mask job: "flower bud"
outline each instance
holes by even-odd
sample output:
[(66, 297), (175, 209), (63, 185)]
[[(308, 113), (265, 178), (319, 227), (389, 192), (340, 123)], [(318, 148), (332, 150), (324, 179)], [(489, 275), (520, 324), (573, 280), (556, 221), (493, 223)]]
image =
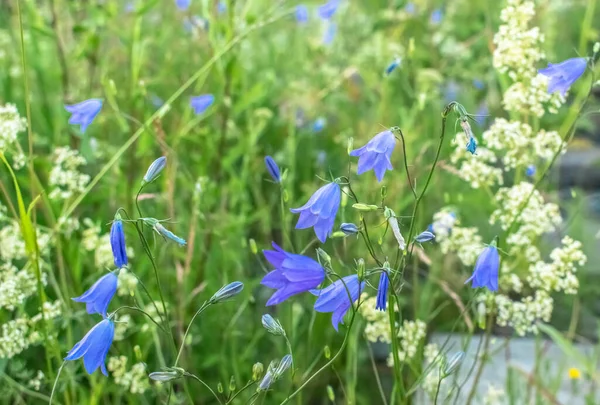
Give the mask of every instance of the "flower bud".
[(209, 303), (214, 304), (235, 296), (239, 294), (243, 290), (244, 286), (242, 282), (236, 281), (222, 287), (220, 290), (219, 290), (210, 298)]
[(317, 254), (318, 256), (324, 263), (326, 265), (329, 267), (331, 267), (331, 258), (323, 249), (319, 248), (317, 250)]
[(231, 376), (228, 389), (229, 389), (230, 393), (231, 392), (235, 391), (236, 387), (235, 378), (234, 376)]
[(347, 153), (350, 154), (354, 148), (353, 149), (354, 141), (353, 137), (349, 137), (347, 143)]
[(600, 42), (595, 42), (593, 46), (593, 50), (594, 54), (598, 54), (596, 53), (600, 52)]
[(443, 374), (444, 378), (450, 375), (451, 374), (459, 367), (463, 360), (465, 356), (465, 352), (461, 351), (459, 351), (454, 354), (447, 363), (443, 371)]
[(224, 392), (223, 384), (220, 381), (217, 386), (217, 392), (221, 394)]
[(326, 359), (330, 359), (331, 355), (331, 353), (330, 349), (328, 345), (327, 344), (324, 348), (324, 355)]
[(261, 377), (264, 370), (264, 367), (262, 363), (258, 362), (254, 364), (252, 368), (252, 378), (255, 382), (256, 381)]
[(358, 226), (352, 223), (342, 223), (340, 227), (340, 230), (346, 235), (351, 235), (356, 234), (360, 231), (359, 230)]
[(344, 186), (342, 190), (341, 199), (341, 207), (344, 208), (347, 206), (349, 190), (349, 188), (348, 186)]
[(271, 156), (266, 156), (264, 160), (267, 168), (267, 170), (273, 179), (276, 183), (280, 183), (281, 181), (281, 177), (280, 170), (277, 164)]
[(335, 394), (333, 388), (330, 386), (332, 385), (327, 385), (327, 393), (329, 400), (333, 403), (335, 403)]
[(165, 382), (170, 381), (181, 378), (184, 375), (185, 371), (184, 369), (177, 367), (170, 367), (158, 372), (153, 372), (149, 374), (149, 378), (155, 381), (161, 382)]
[(249, 243), (251, 252), (252, 252), (255, 256), (258, 252), (257, 246), (255, 240), (251, 238), (250, 240), (249, 238)]
[(148, 167), (147, 171), (142, 180), (142, 185), (149, 183), (156, 179), (162, 171), (166, 165), (166, 157), (164, 156), (157, 159)]
[(435, 236), (432, 232), (428, 231), (425, 231), (415, 237), (415, 240), (420, 243), (421, 243), (433, 240), (435, 237)]
[(285, 336), (286, 332), (280, 322), (269, 314), (264, 314), (262, 317), (262, 324), (265, 329), (270, 333), (276, 336)]
[(356, 203), (352, 205), (352, 207), (359, 211), (375, 211), (379, 209), (380, 208), (376, 205), (371, 205), (360, 203)]
[(363, 258), (359, 258), (357, 262), (357, 273), (360, 280), (363, 280), (365, 275), (365, 262)]
[(289, 354), (284, 356), (281, 360), (274, 373), (276, 378), (278, 378), (292, 365), (293, 361), (292, 356)]

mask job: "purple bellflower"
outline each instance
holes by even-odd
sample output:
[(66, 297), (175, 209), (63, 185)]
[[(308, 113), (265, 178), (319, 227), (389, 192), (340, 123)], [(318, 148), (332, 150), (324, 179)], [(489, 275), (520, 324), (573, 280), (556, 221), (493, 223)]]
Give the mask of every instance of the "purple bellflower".
[(267, 287), (272, 288), (277, 290), (266, 303), (267, 306), (276, 305), (286, 300), (292, 296), (308, 291), (317, 287), (325, 279), (325, 271), (319, 263), (311, 258), (302, 255), (290, 253), (285, 251), (272, 241), (272, 245), (275, 250), (263, 250), (263, 254), (267, 260), (275, 269), (267, 274), (262, 280), (261, 284)]
[(332, 182), (318, 189), (310, 198), (306, 204), (301, 207), (291, 209), (291, 213), (299, 213), (300, 216), (295, 228), (298, 229), (304, 229), (314, 227), (314, 231), (318, 239), (324, 244), (329, 235), (330, 235), (334, 225), (336, 215), (339, 208), (341, 197), (341, 192), (339, 184)]
[(430, 23), (434, 25), (438, 25), (442, 20), (443, 16), (443, 11), (440, 9), (436, 9), (431, 13), (430, 18)]
[(340, 0), (331, 0), (326, 3), (325, 3), (318, 7), (318, 14), (320, 18), (324, 20), (328, 20), (332, 18), (336, 12), (340, 4)]
[(266, 156), (264, 160), (265, 160), (265, 164), (269, 173), (273, 179), (276, 183), (280, 183), (281, 181), (280, 169), (274, 160), (271, 156)]
[(74, 125), (80, 125), (81, 132), (84, 133), (89, 125), (91, 124), (102, 108), (103, 102), (101, 99), (97, 99), (93, 98), (74, 105), (65, 105), (65, 109), (72, 114), (68, 122)]
[(193, 109), (195, 114), (199, 115), (203, 113), (213, 104), (215, 99), (212, 94), (205, 94), (198, 96), (194, 96), (190, 98), (190, 104)]
[(117, 268), (125, 267), (128, 263), (128, 260), (126, 251), (125, 236), (120, 214), (116, 214), (115, 219), (112, 224), (110, 232), (110, 243), (114, 259), (114, 263)]
[(528, 177), (533, 177), (536, 173), (536, 166), (532, 164), (531, 164), (527, 166), (525, 173)]
[(553, 64), (549, 63), (547, 68), (538, 70), (539, 73), (549, 78), (548, 89), (548, 93), (552, 94), (557, 91), (560, 91), (563, 97), (576, 80), (577, 80), (582, 76), (586, 69), (588, 63), (587, 58), (581, 57), (568, 59), (558, 64)]
[[(343, 324), (343, 318), (352, 304), (358, 299), (360, 294), (364, 287), (365, 283), (359, 283), (358, 275), (355, 274), (339, 279), (330, 285), (322, 289), (309, 291), (318, 297), (314, 306), (315, 311), (324, 313), (328, 312), (332, 312), (332, 323), (335, 330), (338, 331), (339, 322)], [(352, 301), (350, 301), (348, 293), (350, 294)]]
[(432, 240), (436, 237), (435, 236), (430, 230), (426, 230), (417, 236), (415, 238), (416, 241), (420, 243), (427, 242)]
[(498, 250), (494, 243), (485, 248), (479, 256), (478, 258), (472, 275), (465, 283), (465, 284), (472, 280), (472, 288), (484, 287), (493, 292), (498, 290), (498, 282), (499, 266), (500, 262)]
[(105, 317), (107, 316), (107, 308), (116, 291), (118, 279), (116, 275), (112, 272), (105, 275), (98, 280), (82, 295), (72, 299), (73, 301), (86, 303), (86, 309), (88, 314), (98, 313)]
[(391, 130), (387, 130), (380, 133), (374, 137), (364, 146), (350, 152), (350, 156), (358, 156), (359, 158), (357, 173), (360, 175), (369, 170), (373, 170), (379, 182), (382, 182), (386, 170), (392, 170), (391, 155), (394, 149), (396, 142), (395, 136)]
[(326, 118), (322, 117), (318, 117), (314, 122), (312, 126), (312, 128), (313, 132), (317, 133), (322, 131), (325, 127), (327, 123), (327, 122)]
[(295, 15), (296, 21), (300, 24), (304, 24), (308, 22), (309, 18), (309, 13), (308, 9), (305, 5), (301, 4), (296, 7), (295, 11)]
[(103, 374), (106, 376), (108, 375), (105, 364), (106, 357), (114, 337), (114, 322), (109, 319), (104, 319), (93, 327), (67, 354), (64, 360), (70, 361), (79, 359), (83, 357), (85, 369), (88, 374), (92, 374), (100, 367)]
[(182, 11), (186, 11), (190, 6), (191, 4), (191, 0), (175, 0), (176, 7), (180, 10)]
[(382, 271), (380, 276), (379, 283), (376, 300), (376, 310), (385, 311), (386, 309), (387, 297), (387, 293), (389, 285), (389, 279), (388, 275), (386, 271)]

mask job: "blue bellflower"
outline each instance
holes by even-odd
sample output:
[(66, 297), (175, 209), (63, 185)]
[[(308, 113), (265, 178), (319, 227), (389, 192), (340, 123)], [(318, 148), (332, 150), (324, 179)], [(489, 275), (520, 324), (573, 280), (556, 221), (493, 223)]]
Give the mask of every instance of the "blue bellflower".
[(322, 131), (325, 127), (327, 123), (327, 120), (323, 117), (318, 117), (314, 122), (312, 126), (312, 128), (313, 132), (317, 133)]
[(410, 2), (405, 5), (404, 10), (407, 14), (413, 15), (416, 14), (417, 9), (415, 3), (411, 2)]
[(359, 159), (357, 172), (359, 175), (369, 170), (373, 170), (379, 182), (383, 179), (386, 170), (392, 170), (391, 155), (394, 149), (396, 142), (395, 136), (391, 130), (387, 130), (378, 134), (374, 137), (364, 146), (350, 152), (350, 156), (358, 156)]
[(291, 209), (291, 213), (299, 213), (300, 216), (295, 228), (298, 229), (304, 229), (314, 227), (314, 231), (318, 239), (324, 244), (329, 235), (330, 235), (334, 225), (336, 215), (340, 205), (341, 193), (340, 187), (336, 182), (332, 182), (318, 189), (310, 198), (306, 204), (301, 207)]
[[(353, 302), (357, 300), (366, 283), (359, 283), (358, 275), (350, 275), (336, 281), (327, 287), (319, 290), (313, 290), (309, 292), (318, 297), (314, 306), (315, 311), (324, 313), (328, 312), (332, 312), (332, 324), (335, 330), (338, 331), (339, 322), (343, 324), (343, 318), (349, 309)], [(352, 300), (349, 300), (348, 291)]]
[(86, 303), (86, 309), (88, 314), (98, 313), (105, 317), (107, 316), (107, 308), (117, 289), (118, 278), (115, 274), (111, 272), (102, 277), (98, 280), (82, 295), (72, 299), (73, 301)]
[(385, 72), (385, 74), (388, 75), (392, 73), (400, 64), (401, 63), (401, 59), (400, 58), (396, 58), (386, 67)]
[(162, 156), (153, 161), (147, 170), (143, 178), (143, 183), (147, 183), (151, 182), (156, 179), (161, 172), (165, 168), (167, 159), (166, 157)]
[(436, 237), (435, 236), (430, 230), (429, 230), (422, 232), (422, 233), (415, 237), (415, 240), (420, 243), (427, 242), (432, 240)]
[(538, 70), (539, 73), (549, 78), (548, 89), (548, 93), (552, 94), (557, 91), (560, 91), (563, 97), (576, 80), (577, 80), (582, 76), (586, 69), (587, 65), (587, 58), (580, 57), (578, 58), (572, 58), (558, 64), (553, 64), (549, 63), (547, 68)]
[(437, 25), (441, 22), (443, 17), (443, 13), (441, 9), (436, 9), (431, 13), (430, 18), (430, 23), (436, 25)]
[(73, 115), (69, 119), (69, 124), (80, 125), (81, 132), (84, 133), (89, 125), (91, 124), (102, 108), (103, 102), (101, 99), (90, 99), (74, 105), (65, 105), (65, 109)]
[(353, 223), (342, 223), (340, 227), (340, 230), (346, 235), (351, 235), (356, 234), (360, 231), (359, 230), (358, 226)]
[(296, 7), (295, 11), (295, 15), (296, 21), (300, 24), (304, 24), (308, 22), (309, 18), (309, 13), (308, 9), (305, 5), (301, 4)]
[(263, 250), (264, 255), (267, 260), (275, 269), (267, 274), (262, 280), (261, 284), (269, 288), (278, 289), (267, 302), (266, 306), (276, 305), (281, 303), (292, 296), (308, 291), (317, 287), (325, 279), (325, 271), (319, 263), (311, 258), (302, 255), (290, 253), (285, 251), (272, 241), (272, 245), (275, 250)]
[(190, 98), (190, 104), (193, 109), (195, 114), (199, 115), (203, 113), (213, 104), (215, 99), (212, 94), (205, 94), (198, 96), (194, 96)]
[(327, 23), (323, 36), (322, 41), (323, 45), (330, 45), (333, 41), (335, 37), (337, 30), (337, 25), (335, 22), (331, 21)]
[(227, 10), (227, 4), (223, 1), (219, 1), (217, 5), (217, 10), (218, 14), (224, 14)]
[(527, 166), (525, 173), (528, 177), (533, 177), (536, 173), (536, 166), (532, 164)]
[(474, 271), (471, 277), (465, 281), (465, 284), (472, 280), (472, 288), (485, 287), (492, 291), (497, 291), (498, 289), (499, 258), (499, 254), (496, 246), (492, 244), (492, 245), (486, 247), (479, 256), (475, 265)]
[(340, 0), (331, 0), (326, 3), (318, 7), (318, 14), (320, 18), (324, 20), (328, 20), (332, 18), (336, 12), (339, 6), (340, 2)]
[(191, 4), (191, 0), (175, 0), (175, 3), (178, 9), (182, 11), (186, 11), (190, 6)]
[(386, 309), (387, 297), (387, 293), (389, 285), (389, 279), (388, 275), (386, 271), (382, 271), (380, 276), (379, 283), (376, 300), (376, 310), (385, 311)]
[(119, 214), (117, 214), (112, 224), (110, 232), (110, 243), (114, 259), (114, 263), (117, 268), (125, 267), (128, 263), (128, 260), (126, 251), (125, 236), (123, 229), (123, 225)]
[(160, 235), (167, 239), (169, 239), (181, 246), (185, 246), (187, 243), (184, 239), (176, 235), (167, 229), (161, 224), (158, 221), (153, 227), (156, 232)]
[(274, 160), (271, 156), (266, 156), (265, 159), (265, 164), (269, 173), (273, 179), (276, 183), (280, 183), (281, 181), (280, 170), (278, 166)]
[(106, 376), (108, 375), (105, 364), (106, 357), (114, 337), (114, 322), (109, 319), (104, 319), (93, 327), (67, 354), (64, 360), (70, 361), (79, 359), (83, 357), (85, 369), (89, 375), (96, 371), (100, 367), (103, 374)]

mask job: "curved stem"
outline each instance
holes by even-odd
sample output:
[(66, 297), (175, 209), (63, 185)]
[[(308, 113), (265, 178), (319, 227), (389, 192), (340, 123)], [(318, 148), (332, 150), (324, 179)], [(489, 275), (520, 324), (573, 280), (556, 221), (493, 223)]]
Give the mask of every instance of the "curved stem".
[(184, 335), (182, 339), (181, 345), (178, 352), (174, 365), (175, 368), (177, 365), (183, 350), (187, 336), (196, 317), (212, 304), (209, 302), (205, 302), (196, 312), (189, 323)]
[(417, 195), (415, 187), (411, 179), (409, 170), (408, 165), (405, 137), (400, 129), (398, 129), (398, 133), (401, 138), (402, 142), (403, 155), (404, 159), (404, 165), (407, 177), (411, 191), (416, 200), (417, 196)]
[(440, 375), (438, 382), (435, 395), (434, 401), (434, 405), (437, 405), (438, 398), (441, 386), (441, 384), (443, 379)]
[(212, 394), (218, 402), (220, 404), (222, 404), (222, 402), (220, 398), (219, 397), (210, 386), (198, 377), (193, 374), (186, 372), (184, 374), (185, 376), (193, 378), (199, 382), (207, 388)]
[(256, 381), (250, 381), (243, 387), (234, 394), (227, 400), (226, 405), (232, 403), (235, 398), (247, 389), (253, 385), (256, 384)]
[(66, 363), (66, 360), (65, 360), (58, 369), (56, 378), (55, 379), (51, 393), (49, 401), (49, 404), (52, 405), (53, 398), (57, 384), (59, 377), (63, 368)]
[(151, 315), (146, 312), (140, 308), (138, 307), (126, 306), (122, 306), (118, 308), (113, 312), (112, 312), (111, 316), (115, 315), (119, 310), (123, 309), (127, 309), (136, 311), (141, 313), (145, 315), (155, 324), (165, 333), (169, 333), (164, 329), (164, 327), (154, 320)]

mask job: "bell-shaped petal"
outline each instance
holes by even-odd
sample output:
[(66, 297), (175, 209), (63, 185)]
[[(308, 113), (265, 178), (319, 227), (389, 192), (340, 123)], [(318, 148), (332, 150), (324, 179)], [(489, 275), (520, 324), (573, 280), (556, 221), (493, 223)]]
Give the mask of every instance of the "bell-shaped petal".
[(278, 184), (281, 180), (280, 170), (277, 164), (271, 156), (266, 156), (265, 159), (265, 164), (269, 173), (273, 179)]
[(376, 309), (378, 310), (385, 311), (386, 309), (387, 297), (387, 293), (389, 285), (389, 279), (388, 275), (386, 271), (382, 271), (380, 277), (376, 300)]
[(147, 183), (151, 182), (157, 178), (157, 177), (162, 171), (165, 168), (167, 159), (163, 156), (156, 159), (148, 168), (146, 173), (143, 178), (143, 183)]
[(435, 235), (429, 230), (423, 232), (414, 238), (416, 239), (415, 240), (420, 243), (427, 242), (432, 240), (435, 239)]
[(338, 331), (339, 322), (343, 324), (343, 318), (352, 305), (358, 298), (365, 285), (364, 280), (361, 284), (357, 275), (350, 275), (336, 281), (324, 289), (310, 291), (312, 294), (317, 296), (318, 298), (314, 306), (315, 311), (320, 312), (332, 312), (332, 323), (335, 330)]
[(309, 13), (308, 9), (305, 5), (301, 4), (297, 6), (296, 7), (295, 12), (295, 16), (296, 20), (299, 24), (303, 24), (308, 22), (309, 18)]
[(336, 12), (340, 4), (340, 0), (331, 0), (326, 3), (325, 3), (318, 7), (317, 11), (320, 18), (324, 20), (328, 20), (332, 18)]
[(65, 105), (65, 109), (72, 114), (68, 122), (74, 125), (80, 125), (81, 132), (84, 133), (89, 125), (91, 124), (102, 108), (103, 102), (101, 99), (97, 99), (93, 98), (74, 105)]
[(357, 174), (362, 174), (370, 170), (374, 171), (379, 182), (383, 179), (386, 170), (392, 170), (391, 155), (394, 149), (396, 141), (394, 134), (389, 130), (379, 133), (374, 137), (364, 146), (350, 152), (350, 156), (358, 156), (359, 158)]
[(186, 11), (190, 6), (191, 4), (191, 0), (175, 0), (176, 7), (180, 10), (182, 11)]
[(329, 235), (330, 235), (334, 225), (335, 219), (341, 200), (341, 191), (340, 187), (335, 181), (320, 188), (314, 193), (306, 204), (301, 207), (291, 209), (291, 213), (299, 213), (300, 216), (295, 228), (302, 229), (313, 227), (316, 235), (319, 240), (324, 243)]
[(121, 219), (120, 215), (117, 214), (112, 224), (110, 232), (110, 242), (113, 255), (114, 259), (114, 263), (117, 268), (125, 267), (128, 264), (128, 260), (126, 251), (125, 236)]
[(559, 90), (563, 96), (564, 96), (574, 82), (580, 78), (586, 70), (588, 61), (587, 58), (581, 57), (568, 59), (558, 64), (553, 64), (549, 63), (547, 68), (538, 70), (539, 73), (549, 78), (548, 87), (548, 93), (553, 93)]
[(112, 272), (105, 275), (98, 280), (82, 295), (72, 299), (73, 301), (86, 303), (86, 309), (89, 314), (98, 313), (106, 317), (107, 315), (107, 308), (117, 289), (118, 277)]
[(64, 360), (70, 361), (79, 359), (83, 357), (85, 369), (90, 375), (100, 367), (103, 375), (108, 376), (105, 364), (105, 360), (114, 337), (114, 322), (109, 319), (104, 319), (93, 327), (67, 354)]
[(469, 279), (465, 281), (465, 284), (472, 280), (472, 288), (485, 287), (492, 291), (498, 291), (498, 281), (500, 260), (498, 251), (496, 246), (490, 245), (485, 248), (478, 258), (472, 275)]
[(190, 104), (194, 111), (194, 113), (198, 115), (203, 113), (213, 104), (215, 99), (212, 94), (204, 94), (206, 95), (195, 96), (190, 98)]

